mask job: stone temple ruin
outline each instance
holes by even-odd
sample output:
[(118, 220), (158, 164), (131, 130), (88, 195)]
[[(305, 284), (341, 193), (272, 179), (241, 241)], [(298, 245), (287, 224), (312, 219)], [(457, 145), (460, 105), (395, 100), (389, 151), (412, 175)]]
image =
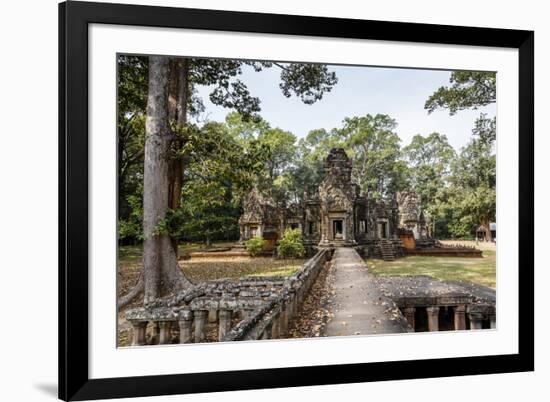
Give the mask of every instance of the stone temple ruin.
[(266, 251), (273, 250), (277, 242), (282, 236), (286, 228), (301, 228), (303, 241), (309, 255), (313, 255), (318, 248), (345, 247), (355, 247), (360, 254), (370, 257), (382, 257), (390, 260), (403, 255), (405, 249), (413, 249), (417, 247), (432, 247), (436, 244), (429, 236), (425, 218), (420, 206), (420, 198), (413, 192), (398, 193), (390, 200), (377, 200), (359, 192), (359, 186), (353, 183), (351, 178), (352, 162), (343, 149), (335, 148), (330, 151), (325, 163), (325, 177), (315, 194), (308, 196), (302, 204), (295, 204), (288, 206), (279, 206), (270, 198), (263, 195), (255, 187), (249, 194), (244, 204), (244, 212), (239, 220), (241, 248), (245, 241), (255, 236), (262, 236), (266, 241)]
[[(132, 346), (136, 345), (289, 338), (289, 325), (299, 316), (303, 304), (320, 272), (328, 267), (354, 269), (365, 285), (361, 295), (362, 301), (357, 309), (371, 312), (369, 322), (378, 323), (378, 331), (360, 333), (388, 333), (496, 328), (495, 291), (486, 287), (440, 281), (428, 277), (378, 278), (369, 273), (362, 257), (392, 259), (404, 254), (429, 252), (438, 256), (437, 250), (457, 256), (475, 256), (474, 249), (446, 249), (431, 238), (416, 193), (397, 193), (391, 200), (376, 200), (361, 194), (351, 179), (352, 162), (342, 149), (333, 149), (327, 157), (325, 167), (326, 175), (316, 194), (306, 198), (303, 204), (281, 207), (255, 189), (250, 192), (244, 206), (244, 212), (240, 219), (240, 243), (255, 236), (262, 236), (267, 242), (267, 248), (273, 249), (286, 228), (301, 228), (305, 246), (312, 257), (295, 273), (288, 277), (259, 277), (236, 280), (217, 280), (198, 283), (192, 289), (158, 301), (145, 307), (131, 309), (126, 312), (126, 319), (132, 326)], [(354, 315), (356, 320), (367, 320), (365, 313)], [(338, 334), (356, 335), (356, 332)]]

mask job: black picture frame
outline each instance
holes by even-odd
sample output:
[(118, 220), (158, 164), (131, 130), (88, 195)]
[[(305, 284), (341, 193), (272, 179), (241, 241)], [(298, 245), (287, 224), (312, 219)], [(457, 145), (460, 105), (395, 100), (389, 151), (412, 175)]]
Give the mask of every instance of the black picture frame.
[[(79, 400), (176, 394), (344, 383), (529, 371), (534, 370), (534, 60), (534, 31), (329, 18), (130, 5), (70, 1), (59, 5), (59, 398), (66, 400)], [(519, 52), (519, 149), (519, 234), (519, 273), (519, 342), (517, 354), (336, 365), (221, 372), (96, 379), (89, 379), (88, 322), (88, 93), (88, 27), (90, 23), (158, 27), (183, 28), (236, 32), (264, 33), (462, 45), (516, 48)]]

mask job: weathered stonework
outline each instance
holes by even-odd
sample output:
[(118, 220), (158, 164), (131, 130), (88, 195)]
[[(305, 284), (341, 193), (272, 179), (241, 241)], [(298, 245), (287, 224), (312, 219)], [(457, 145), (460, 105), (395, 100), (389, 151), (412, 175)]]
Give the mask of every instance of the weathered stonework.
[[(238, 281), (222, 280), (211, 281), (199, 284), (193, 292), (177, 295), (168, 299), (161, 299), (151, 306), (132, 309), (126, 312), (126, 318), (133, 327), (133, 345), (201, 342), (206, 341), (206, 330), (208, 325), (217, 325), (217, 340), (224, 341), (262, 339), (276, 339), (287, 335), (289, 323), (298, 313), (305, 298), (320, 271), (331, 257), (333, 251), (325, 248), (311, 258), (294, 275), (282, 279), (270, 277), (244, 278)], [(160, 328), (158, 336), (146, 339), (146, 329), (148, 322)], [(218, 317), (216, 321), (209, 320), (209, 315)], [(233, 320), (234, 316), (239, 321), (235, 326)], [(178, 331), (173, 336), (172, 331)]]
[(278, 206), (269, 198), (264, 196), (255, 188), (251, 191), (244, 204), (244, 212), (239, 221), (241, 232), (241, 243), (255, 236), (262, 236), (268, 243), (268, 248), (274, 248), (277, 240), (281, 238), (286, 228), (300, 228), (304, 244), (309, 255), (313, 255), (318, 248), (341, 247), (356, 247), (362, 255), (381, 256), (379, 244), (382, 239), (388, 242), (395, 255), (402, 255), (402, 249), (398, 236), (399, 218), (399, 210), (395, 197), (390, 200), (376, 200), (360, 192), (358, 186), (351, 181), (352, 161), (342, 148), (333, 148), (325, 160), (325, 176), (316, 193), (307, 195), (301, 205)]

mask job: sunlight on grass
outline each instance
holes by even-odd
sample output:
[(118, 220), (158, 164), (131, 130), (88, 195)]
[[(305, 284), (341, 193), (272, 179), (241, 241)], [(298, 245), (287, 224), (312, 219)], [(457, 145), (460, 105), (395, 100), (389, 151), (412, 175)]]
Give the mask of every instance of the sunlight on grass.
[(276, 260), (270, 257), (259, 257), (255, 258), (247, 257), (215, 257), (211, 258), (205, 257), (199, 257), (179, 262), (185, 274), (195, 281), (200, 281), (225, 278), (231, 278), (235, 279), (243, 277), (258, 276), (277, 276), (282, 277), (291, 275), (299, 269), (304, 264), (305, 260), (300, 259), (292, 260)]
[(375, 259), (371, 259), (367, 260), (367, 264), (371, 272), (378, 276), (408, 276), (425, 275), (442, 280), (463, 280), (494, 288), (496, 285), (496, 250), (483, 250), (483, 258), (441, 257), (411, 256), (392, 261), (386, 261)]

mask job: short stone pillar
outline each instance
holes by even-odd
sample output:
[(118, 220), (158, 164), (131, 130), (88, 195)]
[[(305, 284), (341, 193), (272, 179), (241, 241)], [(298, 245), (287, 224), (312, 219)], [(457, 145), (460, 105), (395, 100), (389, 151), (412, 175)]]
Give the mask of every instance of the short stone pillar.
[(195, 343), (199, 343), (205, 340), (205, 328), (208, 315), (208, 310), (197, 310), (194, 312), (195, 322)]
[(287, 300), (285, 300), (281, 305), (281, 310), (279, 316), (279, 337), (284, 337), (287, 335), (288, 331), (288, 311)]
[(272, 320), (271, 339), (276, 339), (280, 338), (280, 321), (279, 316), (280, 318), (280, 313), (278, 310), (277, 312), (273, 314)]
[(160, 321), (159, 324), (160, 329), (159, 338), (159, 344), (167, 344), (171, 343), (171, 333), (170, 333), (172, 321)]
[(180, 332), (180, 343), (188, 343), (192, 342), (192, 332), (193, 312), (189, 310), (181, 310), (178, 315)]
[(414, 331), (415, 329), (415, 316), (416, 308), (414, 307), (407, 307), (403, 309), (403, 311), (404, 315), (409, 324), (412, 328)]
[(471, 330), (478, 330), (482, 329), (482, 325), (484, 317), (482, 313), (469, 313), (470, 327)]
[(208, 322), (211, 323), (216, 323), (218, 320), (218, 310), (214, 309), (210, 310), (209, 309), (208, 318)]
[(428, 330), (431, 332), (439, 331), (439, 312), (440, 308), (437, 306), (429, 306), (431, 307), (426, 307), (427, 316), (428, 320)]
[(156, 344), (159, 342), (160, 334), (160, 328), (159, 323), (158, 321), (154, 321), (152, 327), (152, 333), (150, 339), (150, 344)]
[(291, 290), (289, 300), (289, 305), (290, 309), (289, 313), (289, 320), (292, 320), (295, 316), (297, 312), (297, 299), (296, 292), (295, 290)]
[(131, 324), (133, 329), (132, 340), (132, 346), (138, 346), (145, 345), (146, 343), (146, 333), (147, 321), (130, 321)]
[(457, 330), (466, 330), (466, 319), (465, 315), (466, 309), (465, 305), (454, 306), (454, 329)]
[(496, 314), (491, 314), (489, 315), (490, 327), (492, 329), (496, 329)]
[(269, 339), (271, 339), (271, 335), (272, 325), (270, 322), (265, 328), (260, 339), (264, 340)]
[(221, 341), (224, 336), (230, 331), (231, 327), (232, 311), (230, 310), (219, 310), (219, 315), (218, 313), (219, 319), (218, 336), (218, 340)]

